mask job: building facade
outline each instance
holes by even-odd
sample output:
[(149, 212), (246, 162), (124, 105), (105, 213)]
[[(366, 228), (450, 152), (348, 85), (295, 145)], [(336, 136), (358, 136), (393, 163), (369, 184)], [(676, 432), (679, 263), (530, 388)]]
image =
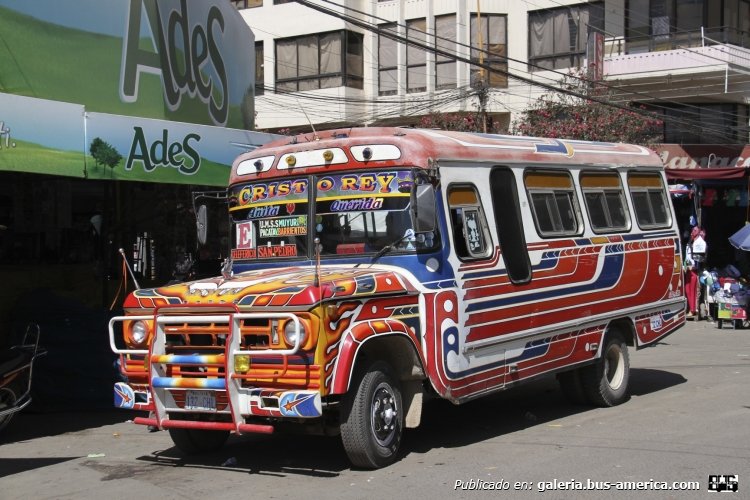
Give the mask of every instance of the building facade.
[(430, 112), (485, 110), (503, 130), (510, 128), (521, 112), (575, 68), (592, 68), (623, 102), (641, 102), (664, 116), (664, 143), (748, 143), (748, 101), (750, 94), (750, 0), (613, 0), (586, 2), (563, 0), (392, 0), (369, 2), (358, 0), (306, 0), (300, 3), (283, 0), (243, 0), (233, 2), (256, 36), (256, 118), (258, 128), (272, 130), (357, 126), (383, 123), (411, 125)]

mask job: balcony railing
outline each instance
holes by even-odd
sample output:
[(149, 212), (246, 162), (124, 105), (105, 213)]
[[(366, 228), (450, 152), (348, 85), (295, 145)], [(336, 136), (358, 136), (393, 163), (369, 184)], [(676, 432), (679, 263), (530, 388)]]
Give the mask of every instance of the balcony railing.
[(605, 42), (605, 56), (612, 56), (653, 52), (714, 45), (730, 44), (745, 48), (750, 48), (750, 33), (746, 31), (741, 31), (728, 27), (714, 27), (710, 28), (703, 28), (693, 31), (683, 31), (647, 36), (607, 38)]

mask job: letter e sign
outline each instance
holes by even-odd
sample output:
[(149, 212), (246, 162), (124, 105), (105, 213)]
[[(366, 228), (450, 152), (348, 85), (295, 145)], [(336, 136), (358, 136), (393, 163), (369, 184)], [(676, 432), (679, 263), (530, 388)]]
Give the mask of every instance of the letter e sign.
[(236, 231), (237, 243), (236, 248), (241, 249), (248, 249), (254, 247), (253, 242), (253, 227), (252, 222), (243, 222), (236, 225), (237, 233)]

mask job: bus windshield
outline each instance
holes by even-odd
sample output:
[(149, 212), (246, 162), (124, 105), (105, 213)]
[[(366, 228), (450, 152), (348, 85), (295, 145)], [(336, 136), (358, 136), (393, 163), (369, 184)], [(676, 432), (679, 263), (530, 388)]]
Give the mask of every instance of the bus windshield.
[(411, 170), (390, 171), (323, 175), (282, 179), (236, 185), (230, 188), (229, 198), (232, 227), (232, 259), (238, 260), (282, 259), (289, 258), (312, 258), (313, 240), (319, 237), (322, 255), (373, 254), (390, 245), (395, 252), (415, 252), (420, 249), (432, 247), (437, 243), (432, 235), (414, 235), (409, 208), (411, 190), (413, 185)]

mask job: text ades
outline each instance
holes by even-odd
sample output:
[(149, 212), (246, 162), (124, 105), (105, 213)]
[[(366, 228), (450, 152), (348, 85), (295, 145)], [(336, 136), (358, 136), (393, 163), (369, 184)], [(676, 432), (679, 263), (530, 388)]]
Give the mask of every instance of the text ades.
[[(138, 98), (138, 83), (141, 72), (156, 74), (161, 76), (165, 100), (171, 112), (179, 109), (182, 96), (186, 94), (193, 96), (198, 95), (203, 103), (207, 104), (210, 117), (214, 124), (220, 126), (226, 125), (228, 116), (228, 79), (225, 65), (217, 42), (224, 33), (225, 21), (218, 6), (210, 7), (206, 19), (197, 21), (188, 14), (187, 0), (180, 0), (180, 10), (165, 9), (163, 2), (136, 0), (131, 0), (124, 44), (124, 51), (121, 67), (120, 97), (125, 102), (136, 102)], [(154, 52), (139, 48), (141, 33), (151, 33)], [(148, 26), (141, 26), (144, 21)]]

